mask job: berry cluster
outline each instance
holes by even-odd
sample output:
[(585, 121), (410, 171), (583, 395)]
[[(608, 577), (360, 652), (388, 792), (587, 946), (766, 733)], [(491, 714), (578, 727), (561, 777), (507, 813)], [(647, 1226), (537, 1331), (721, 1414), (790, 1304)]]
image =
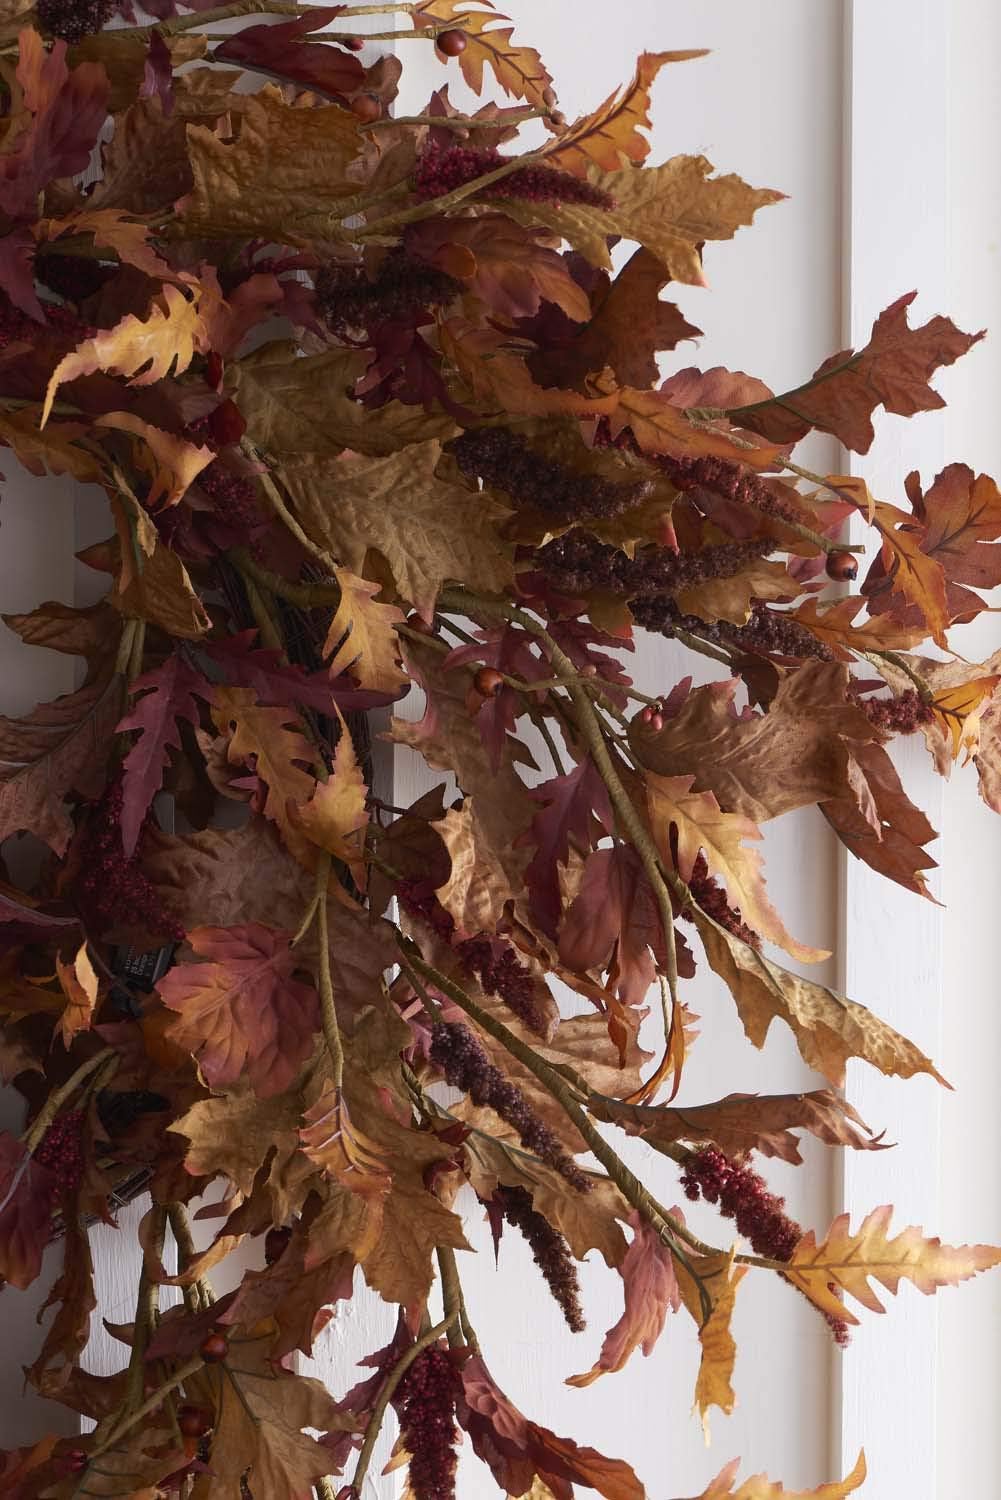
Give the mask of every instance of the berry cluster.
[[(761, 948), (761, 940), (758, 934), (742, 920), (740, 910), (729, 905), (725, 891), (710, 874), (705, 856), (700, 852), (693, 868), (688, 884), (696, 905), (720, 926), (743, 942), (757, 950)], [(681, 912), (683, 917), (693, 921), (694, 915), (690, 907)]]
[(38, 0), (36, 12), (41, 29), (48, 34), (74, 44), (101, 30), (116, 8), (115, 0)]
[(571, 1331), (576, 1333), (585, 1330), (586, 1324), (580, 1300), (580, 1288), (576, 1267), (565, 1239), (549, 1221), (534, 1208), (532, 1196), (525, 1188), (498, 1186), (495, 1199), (508, 1223), (518, 1229), (530, 1247), (535, 1263), (539, 1268)]
[(120, 826), (123, 803), (121, 778), (113, 781), (93, 810), (80, 838), (79, 855), (79, 873), (76, 890), (85, 925), (94, 936), (116, 927), (140, 928), (147, 933), (181, 942), (185, 931), (165, 906), (142, 870), (139, 848), (130, 859), (124, 855)]
[(470, 429), (450, 445), (463, 474), (509, 494), (519, 504), (533, 507), (564, 521), (585, 519), (591, 517), (612, 518), (639, 504), (649, 493), (651, 482), (645, 479), (616, 483), (600, 476), (582, 473), (545, 457), (532, 450), (526, 441), (505, 428)]
[[(44, 326), (18, 309), (8, 298), (0, 293), (0, 351), (12, 344), (22, 342), (34, 344)], [(93, 330), (84, 326), (70, 309), (52, 304), (46, 304), (44, 308), (47, 326), (51, 331), (63, 334), (74, 340), (87, 337)]]
[(871, 723), (877, 728), (899, 734), (909, 734), (934, 721), (933, 709), (921, 697), (915, 689), (907, 689), (901, 694), (888, 698), (858, 697), (856, 701)]
[(445, 942), (453, 947), (465, 971), (476, 978), (484, 992), (497, 995), (528, 1028), (539, 1035), (546, 1035), (547, 1019), (539, 1007), (531, 970), (518, 959), (512, 947), (502, 939), (480, 935), (455, 942), (455, 923), (433, 894), (416, 881), (404, 881), (398, 889), (398, 898), (403, 909), (422, 920)]
[(216, 459), (198, 475), (198, 485), (214, 502), (216, 516), (226, 526), (239, 533), (246, 533), (263, 524), (264, 520), (258, 505), (256, 487), (253, 480), (238, 475)]
[(737, 463), (714, 456), (684, 457), (661, 455), (656, 458), (657, 466), (666, 474), (677, 489), (684, 492), (706, 490), (733, 502), (750, 506), (781, 521), (798, 521), (799, 517), (795, 506), (756, 474), (744, 469)]
[(410, 1457), (409, 1468), (410, 1489), (415, 1500), (454, 1500), (457, 1461), (456, 1450), (458, 1435), (455, 1417), (456, 1403), (461, 1391), (460, 1377), (447, 1350), (433, 1345), (419, 1355), (407, 1371), (394, 1397), (394, 1405), (399, 1416), (402, 1442)]
[[(506, 199), (515, 198), (538, 202), (575, 203), (605, 209), (614, 209), (614, 200), (607, 192), (585, 180), (564, 171), (538, 164), (532, 164), (517, 169), (481, 189), (477, 196), (486, 199)], [(418, 157), (414, 173), (414, 190), (418, 199), (427, 200), (443, 196), (503, 167), (509, 159), (494, 148), (479, 148), (455, 144), (443, 146), (431, 144)]]
[[(789, 1262), (803, 1233), (802, 1228), (785, 1213), (785, 1200), (769, 1192), (765, 1180), (745, 1163), (733, 1160), (715, 1146), (704, 1146), (689, 1155), (680, 1181), (686, 1195), (693, 1202), (701, 1197), (719, 1207), (721, 1213), (735, 1222), (738, 1230), (758, 1255), (781, 1262)], [(842, 1348), (849, 1342), (848, 1324), (830, 1314), (824, 1314), (835, 1340)]]
[(401, 247), (390, 252), (382, 261), (373, 280), (364, 266), (328, 264), (317, 273), (315, 280), (316, 311), (333, 333), (345, 338), (351, 330), (368, 329), (375, 323), (388, 321), (423, 322), (431, 310), (448, 304), (462, 292), (461, 283), (448, 274), (408, 254), (405, 248)]
[(744, 651), (800, 659), (834, 660), (833, 653), (806, 628), (784, 612), (770, 609), (761, 601), (752, 601), (752, 617), (744, 626), (738, 627), (723, 621), (708, 623), (697, 616), (681, 614), (670, 595), (639, 598), (631, 606), (632, 615), (641, 627), (671, 636), (679, 630), (694, 634), (702, 639)]
[(516, 1131), (523, 1146), (561, 1174), (580, 1192), (591, 1190), (591, 1181), (562, 1146), (552, 1131), (533, 1111), (521, 1089), (507, 1079), (490, 1061), (487, 1053), (468, 1027), (460, 1023), (437, 1022), (432, 1029), (431, 1059), (441, 1070), (449, 1084), (466, 1092), (477, 1106), (488, 1106)]
[(60, 1192), (70, 1192), (78, 1187), (82, 1178), (84, 1163), (82, 1140), (83, 1112), (71, 1111), (57, 1117), (48, 1128), (34, 1154), (34, 1160), (55, 1176)]
[(723, 579), (736, 576), (751, 562), (774, 550), (776, 545), (773, 539), (763, 538), (708, 547), (695, 552), (673, 552), (665, 548), (649, 548), (631, 558), (618, 548), (602, 542), (587, 532), (576, 528), (538, 548), (535, 559), (561, 592), (583, 595), (594, 589), (605, 590), (631, 598), (676, 593), (711, 579)]

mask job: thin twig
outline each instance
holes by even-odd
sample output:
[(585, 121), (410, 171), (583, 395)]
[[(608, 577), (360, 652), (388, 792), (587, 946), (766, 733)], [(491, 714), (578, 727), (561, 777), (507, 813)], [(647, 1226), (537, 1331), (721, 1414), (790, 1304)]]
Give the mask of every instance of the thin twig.
[(161, 1261), (166, 1221), (166, 1210), (156, 1205), (152, 1210), (149, 1243), (146, 1247), (139, 1281), (129, 1363), (127, 1371), (123, 1411), (128, 1412), (141, 1405), (144, 1387), (146, 1350), (155, 1325), (159, 1304), (159, 1287), (150, 1274), (148, 1263)]
[(318, 856), (316, 881), (318, 941), (319, 947), (318, 977), (322, 1028), (331, 1063), (333, 1088), (341, 1089), (343, 1079), (344, 1057), (337, 1016), (330, 965), (327, 899), (331, 866), (331, 855), (326, 851), (321, 851)]
[[(181, 1272), (194, 1262), (198, 1253), (195, 1245), (186, 1207), (180, 1202), (175, 1202), (168, 1206), (168, 1220), (178, 1253), (177, 1271)], [(211, 1306), (215, 1299), (212, 1287), (208, 1279), (199, 1277), (190, 1287), (185, 1288), (185, 1293), (192, 1291), (203, 1308)]]

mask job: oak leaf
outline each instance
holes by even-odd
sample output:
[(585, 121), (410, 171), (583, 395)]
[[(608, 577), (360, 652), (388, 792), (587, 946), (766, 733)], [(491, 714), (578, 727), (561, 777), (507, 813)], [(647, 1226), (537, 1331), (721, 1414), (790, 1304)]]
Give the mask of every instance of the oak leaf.
[(394, 605), (376, 601), (382, 586), (356, 575), (346, 568), (337, 568), (335, 577), (340, 590), (340, 601), (327, 632), (324, 651), (331, 677), (346, 673), (363, 688), (395, 697), (409, 680), (400, 665), (400, 645), (395, 626), (404, 622), (404, 613)]
[(649, 153), (650, 144), (640, 132), (650, 128), (650, 88), (665, 64), (696, 59), (708, 55), (704, 49), (641, 54), (637, 61), (636, 72), (630, 84), (616, 90), (594, 111), (569, 125), (544, 152), (547, 163), (584, 176), (590, 163), (610, 171), (620, 167), (625, 159), (635, 163), (641, 163)]
[(291, 709), (260, 706), (252, 689), (220, 687), (215, 692), (211, 715), (222, 735), (229, 735), (226, 754), (230, 764), (248, 763), (252, 757), (255, 774), (265, 787), (259, 809), (276, 824), (287, 847), (299, 857), (303, 853), (304, 836), (289, 812), (289, 806), (304, 803), (314, 791), (315, 778), (301, 767), (312, 763), (315, 753), (298, 727), (291, 727), (296, 721)]
[(489, 593), (502, 591), (514, 578), (510, 550), (500, 539), (498, 524), (507, 510), (484, 495), (474, 495), (464, 486), (435, 475), (442, 454), (437, 440), (428, 440), (383, 457), (352, 456), (316, 465), (305, 461), (284, 468), (282, 475), (303, 525), (313, 539), (339, 557), (356, 575), (363, 572), (367, 550), (374, 547), (386, 560), (400, 594), (430, 621), (438, 594), (447, 580), (460, 581), (474, 590)]
[(930, 897), (924, 872), (936, 865), (924, 846), (937, 836), (924, 813), (909, 800), (891, 758), (879, 743), (856, 742), (851, 747), (846, 790), (834, 799), (820, 803), (820, 809), (845, 847), (875, 870), (920, 895)]
[(733, 1094), (710, 1104), (680, 1107), (660, 1106), (592, 1097), (587, 1107), (596, 1118), (616, 1124), (630, 1134), (641, 1137), (649, 1146), (667, 1151), (679, 1141), (716, 1144), (723, 1152), (739, 1156), (751, 1150), (795, 1164), (803, 1162), (794, 1129), (804, 1129), (826, 1144), (864, 1150), (883, 1149), (881, 1137), (870, 1138), (871, 1132), (851, 1105), (829, 1089), (805, 1093), (769, 1096)]
[(942, 407), (945, 403), (928, 382), (937, 369), (950, 365), (985, 335), (964, 335), (947, 317), (935, 316), (920, 328), (910, 329), (906, 312), (918, 293), (912, 292), (901, 297), (881, 313), (874, 324), (868, 344), (857, 352), (848, 349), (828, 358), (805, 384), (767, 400), (732, 408), (728, 414), (735, 423), (780, 444), (796, 443), (812, 429), (828, 432), (856, 453), (867, 453), (875, 436), (871, 416), (878, 405), (895, 415), (908, 416)]
[(730, 1263), (720, 1278), (722, 1284), (717, 1287), (711, 1312), (699, 1329), (701, 1356), (695, 1391), (695, 1405), (701, 1418), (707, 1441), (709, 1437), (708, 1413), (711, 1407), (716, 1406), (726, 1415), (732, 1414), (736, 1401), (732, 1380), (737, 1350), (731, 1328), (737, 1290), (748, 1268), (733, 1266), (734, 1247), (729, 1259)]
[[(89, 1234), (79, 1215), (67, 1214), (63, 1236), (62, 1270), (39, 1311), (39, 1318), (49, 1307), (58, 1306), (55, 1315), (47, 1328), (42, 1346), (26, 1376), (50, 1398), (55, 1397), (70, 1378), (74, 1368), (89, 1339), (92, 1314), (97, 1305)], [(4, 1492), (0, 1477), (0, 1493)]]
[(50, 422), (43, 431), (38, 427), (38, 408), (29, 406), (19, 411), (9, 411), (0, 416), (0, 443), (11, 448), (20, 463), (31, 473), (40, 477), (48, 473), (56, 475), (69, 474), (83, 483), (98, 482), (102, 473), (95, 456), (76, 443), (86, 435), (87, 428), (84, 422)]
[(136, 679), (130, 687), (133, 695), (141, 695), (117, 727), (119, 733), (138, 731), (138, 737), (123, 761), (122, 789), (123, 797), (121, 824), (122, 847), (127, 858), (133, 855), (146, 814), (154, 797), (162, 785), (164, 772), (170, 762), (171, 751), (180, 751), (179, 723), (182, 719), (193, 725), (199, 721), (198, 698), (207, 703), (213, 701), (214, 687), (178, 652), (173, 652), (161, 666)]
[[(950, 622), (946, 575), (940, 563), (923, 549), (921, 531), (906, 513), (886, 502), (876, 502), (874, 522), (884, 540), (878, 561), (885, 576), (884, 596), (890, 595), (890, 608), (913, 606), (937, 645), (946, 647), (945, 631)], [(887, 601), (885, 597), (878, 602), (886, 609)]]
[(383, 1230), (385, 1200), (393, 1187), (393, 1178), (377, 1143), (352, 1121), (347, 1101), (342, 1091), (330, 1086), (305, 1114), (300, 1134), (303, 1153), (331, 1179), (359, 1199), (364, 1223), (361, 1233), (350, 1245), (352, 1257), (363, 1263), (374, 1248)]
[(133, 266), (152, 279), (164, 282), (183, 282), (184, 276), (175, 270), (159, 255), (150, 242), (150, 226), (116, 208), (82, 208), (56, 219), (42, 219), (35, 225), (34, 232), (42, 245), (56, 243), (64, 236), (86, 235), (92, 239), (95, 247), (112, 250), (120, 262)]
[(704, 854), (710, 873), (724, 884), (731, 906), (739, 908), (744, 919), (756, 932), (783, 947), (786, 951), (805, 962), (819, 961), (828, 954), (798, 943), (788, 933), (766, 894), (759, 853), (747, 847), (744, 840), (761, 838), (760, 831), (749, 817), (723, 811), (712, 792), (693, 792), (694, 776), (662, 777), (648, 771), (646, 778), (647, 798), (653, 832), (665, 861), (671, 859), (673, 835), (677, 837), (677, 869), (687, 883), (700, 852)]
[(612, 431), (616, 434), (627, 426), (644, 452), (656, 454), (664, 453), (679, 457), (717, 456), (756, 469), (766, 469), (774, 465), (779, 449), (766, 443), (752, 448), (740, 446), (722, 429), (694, 424), (685, 413), (662, 392), (623, 387), (617, 394), (614, 414), (611, 418)]
[(99, 371), (132, 377), (132, 385), (148, 385), (186, 371), (195, 354), (205, 349), (205, 326), (199, 311), (199, 291), (196, 282), (186, 295), (177, 285), (165, 284), (161, 291), (163, 307), (155, 300), (146, 319), (129, 314), (112, 328), (98, 332), (62, 359), (53, 372), (47, 388), (41, 419), (42, 427), (47, 422), (57, 390), (63, 384)]
[(311, 801), (292, 805), (291, 816), (312, 843), (324, 850), (348, 867), (359, 892), (366, 888), (365, 839), (368, 824), (367, 789), (350, 730), (339, 713), (340, 733), (334, 752), (330, 774), (325, 781), (317, 781)]
[(668, 1311), (678, 1312), (681, 1302), (671, 1252), (658, 1233), (634, 1209), (628, 1220), (634, 1236), (618, 1269), (623, 1280), (625, 1305), (622, 1317), (606, 1334), (597, 1363), (588, 1373), (567, 1378), (567, 1384), (580, 1387), (590, 1385), (603, 1374), (621, 1370), (637, 1347), (647, 1356), (652, 1352), (664, 1328)]
[(58, 1029), (65, 1047), (69, 1048), (74, 1038), (80, 1031), (90, 1029), (98, 994), (99, 982), (84, 941), (71, 963), (64, 963), (58, 955), (55, 960), (56, 973), (66, 1001), (66, 1006), (61, 1016)]
[(838, 1088), (844, 1085), (846, 1061), (851, 1057), (860, 1057), (888, 1076), (910, 1077), (923, 1072), (946, 1084), (929, 1059), (913, 1044), (857, 1002), (836, 995), (832, 990), (782, 969), (696, 909), (695, 919), (710, 965), (731, 991), (748, 1039), (757, 1047), (762, 1048), (771, 1022), (778, 1017), (790, 1025), (803, 1059)]
[(952, 1286), (1001, 1263), (1001, 1249), (986, 1245), (949, 1247), (936, 1238), (926, 1238), (914, 1225), (889, 1238), (892, 1205), (884, 1205), (869, 1213), (853, 1236), (850, 1230), (850, 1216), (846, 1212), (835, 1219), (824, 1240), (819, 1243), (812, 1229), (799, 1241), (783, 1275), (818, 1307), (853, 1323), (858, 1321), (831, 1288), (831, 1282), (871, 1311), (880, 1313), (886, 1310), (868, 1281), (871, 1277), (895, 1295), (901, 1279), (908, 1280), (927, 1296), (944, 1286)]
[(739, 1462), (739, 1458), (729, 1463), (697, 1500), (842, 1500), (859, 1489), (867, 1475), (865, 1455), (861, 1453), (851, 1474), (842, 1481), (825, 1484), (808, 1492), (789, 1492), (779, 1482), (770, 1482), (763, 1474), (751, 1477), (734, 1490)]
[(223, 1327), (234, 1325), (255, 1326), (265, 1319), (273, 1319), (277, 1331), (270, 1356), (276, 1363), (298, 1349), (308, 1357), (314, 1354), (314, 1342), (334, 1315), (336, 1302), (350, 1300), (353, 1290), (355, 1263), (353, 1257), (343, 1253), (306, 1270), (305, 1259), (307, 1235), (301, 1232), (295, 1235), (276, 1263), (263, 1270), (246, 1272), (235, 1297), (217, 1319)]
[(341, 675), (335, 677), (326, 671), (306, 672), (299, 665), (289, 662), (277, 648), (259, 647), (257, 630), (251, 629), (200, 644), (200, 652), (210, 658), (223, 673), (227, 684), (252, 690), (259, 704), (266, 707), (285, 707), (290, 701), (330, 718), (338, 709), (363, 711), (383, 705), (387, 695), (351, 687)]
[(211, 1087), (234, 1084), (245, 1068), (252, 1087), (261, 1098), (268, 1098), (286, 1089), (311, 1051), (319, 1023), (318, 999), (313, 988), (293, 977), (299, 957), (290, 947), (289, 934), (257, 923), (227, 928), (211, 926), (197, 927), (187, 935), (193, 952), (205, 962), (177, 964), (156, 986), (163, 1002), (179, 1015), (167, 1035), (194, 1055)]
[(139, 441), (135, 447), (137, 471), (149, 476), (150, 482), (144, 504), (152, 512), (177, 504), (197, 478), (215, 458), (215, 450), (209, 446), (193, 444), (160, 429), (129, 412), (103, 413), (95, 422), (95, 426), (132, 433)]
[(492, 0), (484, 0), (490, 9), (470, 11), (464, 0), (422, 0), (410, 13), (415, 29), (443, 29), (453, 22), (460, 26), (468, 42), (458, 59), (465, 83), (478, 95), (482, 92), (484, 67), (489, 67), (503, 92), (541, 108), (547, 108), (546, 93), (553, 81), (537, 51), (529, 46), (515, 45), (512, 41), (513, 28), (492, 25), (509, 18), (494, 12)]
[(890, 615), (880, 614), (857, 625), (853, 623), (867, 602), (859, 595), (851, 595), (826, 604), (811, 595), (790, 612), (790, 618), (810, 631), (819, 641), (844, 657), (843, 652), (875, 652), (907, 650), (926, 638), (925, 623), (908, 627), (898, 624)]

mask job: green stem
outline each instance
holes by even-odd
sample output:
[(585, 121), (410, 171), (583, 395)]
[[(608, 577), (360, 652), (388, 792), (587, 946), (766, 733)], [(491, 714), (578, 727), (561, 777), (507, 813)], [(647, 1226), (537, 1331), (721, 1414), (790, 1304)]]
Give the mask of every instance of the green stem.
[(339, 1091), (343, 1081), (344, 1057), (334, 997), (330, 962), (327, 902), (332, 856), (326, 851), (320, 851), (318, 858), (316, 884), (317, 904), (316, 908), (319, 949), (318, 976), (322, 1028), (331, 1063), (333, 1088)]

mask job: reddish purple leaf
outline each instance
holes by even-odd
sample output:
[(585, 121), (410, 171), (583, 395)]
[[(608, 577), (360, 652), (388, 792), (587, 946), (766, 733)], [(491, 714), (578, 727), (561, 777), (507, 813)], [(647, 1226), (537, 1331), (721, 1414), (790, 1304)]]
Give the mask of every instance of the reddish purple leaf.
[(19, 1289), (27, 1288), (40, 1274), (44, 1250), (52, 1235), (52, 1213), (57, 1194), (57, 1183), (53, 1174), (30, 1158), (22, 1142), (6, 1131), (0, 1134), (0, 1277)]
[(144, 694), (117, 726), (118, 732), (139, 731), (140, 735), (123, 762), (123, 808), (121, 820), (122, 845), (127, 859), (133, 855), (146, 814), (163, 781), (163, 774), (170, 761), (170, 750), (180, 750), (179, 721), (183, 719), (197, 725), (199, 713), (196, 698), (210, 703), (215, 695), (212, 685), (178, 653), (173, 653), (161, 666), (136, 680), (132, 690)]
[(597, 1364), (585, 1374), (568, 1378), (567, 1384), (582, 1387), (588, 1385), (605, 1373), (621, 1370), (637, 1347), (648, 1357), (663, 1331), (668, 1310), (678, 1312), (681, 1302), (671, 1251), (657, 1233), (635, 1211), (629, 1216), (634, 1238), (619, 1268), (624, 1284), (624, 1309), (621, 1317), (605, 1336)]
[(58, 39), (48, 53), (40, 35), (29, 27), (19, 33), (19, 57), (16, 74), (31, 121), (0, 158), (0, 207), (13, 218), (35, 218), (38, 194), (53, 181), (85, 171), (107, 116), (109, 82), (101, 64), (84, 62), (70, 72), (65, 63), (67, 44)]
[(79, 927), (79, 920), (74, 916), (63, 916), (49, 915), (42, 911), (25, 905), (0, 890), (0, 949), (26, 942), (40, 942), (65, 937), (68, 931)]
[(342, 102), (361, 88), (365, 78), (365, 69), (354, 55), (325, 43), (311, 43), (300, 39), (324, 27), (345, 10), (343, 5), (314, 8), (309, 15), (276, 25), (258, 24), (244, 28), (215, 49), (215, 59), (258, 68)]
[(0, 239), (0, 286), (16, 308), (40, 323), (45, 323), (45, 314), (35, 289), (34, 272), (35, 240), (27, 226), (16, 226)]
[(150, 36), (149, 47), (144, 67), (143, 81), (140, 90), (140, 98), (160, 97), (164, 117), (169, 118), (174, 111), (173, 65), (171, 55), (165, 39), (158, 30), (153, 30)]
[(384, 694), (359, 689), (344, 675), (332, 678), (322, 671), (307, 674), (300, 666), (287, 664), (278, 650), (255, 647), (257, 632), (251, 629), (221, 640), (201, 642), (198, 650), (221, 668), (227, 685), (252, 688), (260, 705), (286, 707), (290, 701), (332, 717), (335, 704), (342, 712), (365, 711), (397, 701)]
[(584, 851), (590, 850), (593, 842), (592, 832), (595, 817), (606, 832), (610, 832), (614, 822), (607, 791), (593, 762), (588, 758), (580, 763), (567, 776), (558, 776), (530, 790), (529, 797), (543, 805), (543, 810), (534, 816), (530, 832), (524, 836), (525, 842), (536, 844), (536, 851), (525, 875), (533, 912), (545, 932), (556, 937), (561, 910), (558, 865), (568, 863), (571, 844)]
[[(527, 681), (537, 681), (549, 674), (533, 638), (526, 632), (510, 624), (479, 631), (477, 644), (455, 648), (444, 661), (445, 668), (482, 662), (507, 675), (519, 677)], [(508, 733), (514, 729), (518, 717), (524, 711), (521, 694), (505, 684), (496, 694), (485, 701), (476, 714), (476, 723), (483, 743), (490, 754), (494, 770), (499, 769)], [(540, 700), (544, 698), (544, 692), (535, 695)]]

